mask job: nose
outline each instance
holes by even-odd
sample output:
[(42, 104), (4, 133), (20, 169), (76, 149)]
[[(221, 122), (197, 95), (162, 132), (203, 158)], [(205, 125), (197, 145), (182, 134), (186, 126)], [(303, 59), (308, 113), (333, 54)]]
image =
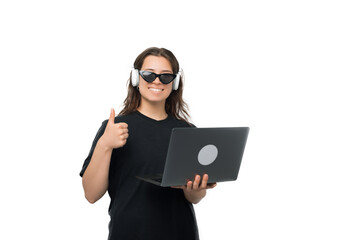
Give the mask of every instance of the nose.
[(158, 84), (162, 84), (159, 78), (160, 77), (156, 77), (154, 81), (153, 82), (153, 83)]

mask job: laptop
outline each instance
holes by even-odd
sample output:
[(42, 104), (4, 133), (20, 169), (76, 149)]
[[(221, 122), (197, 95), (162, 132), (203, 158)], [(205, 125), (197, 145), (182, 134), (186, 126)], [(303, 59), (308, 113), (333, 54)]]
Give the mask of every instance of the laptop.
[(164, 187), (186, 185), (188, 179), (193, 181), (196, 174), (202, 176), (206, 173), (209, 177), (208, 183), (222, 182), (227, 181), (233, 181), (237, 179), (249, 131), (249, 127), (233, 127), (229, 128), (174, 128), (172, 131), (167, 154), (164, 172), (155, 175), (147, 176), (135, 176), (139, 179)]

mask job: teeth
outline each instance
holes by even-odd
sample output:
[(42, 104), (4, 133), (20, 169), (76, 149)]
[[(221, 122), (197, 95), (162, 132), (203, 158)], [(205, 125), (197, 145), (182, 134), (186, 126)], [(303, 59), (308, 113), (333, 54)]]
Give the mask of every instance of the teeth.
[(150, 90), (157, 92), (163, 91), (161, 90), (163, 89), (158, 89), (150, 88)]

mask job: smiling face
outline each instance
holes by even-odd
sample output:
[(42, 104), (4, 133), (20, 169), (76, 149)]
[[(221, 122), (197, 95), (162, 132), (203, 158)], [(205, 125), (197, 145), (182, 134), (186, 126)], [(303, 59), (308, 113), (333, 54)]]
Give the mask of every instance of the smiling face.
[[(168, 98), (172, 91), (172, 87), (173, 81), (169, 84), (162, 84), (158, 77), (151, 83), (146, 82), (140, 75), (139, 89), (141, 96), (141, 101), (143, 105), (145, 103), (158, 104), (160, 103), (165, 104), (166, 99)], [(149, 71), (158, 74), (169, 73), (173, 73), (171, 65), (169, 61), (165, 57), (157, 56), (150, 55), (145, 58), (142, 66), (140, 70)]]

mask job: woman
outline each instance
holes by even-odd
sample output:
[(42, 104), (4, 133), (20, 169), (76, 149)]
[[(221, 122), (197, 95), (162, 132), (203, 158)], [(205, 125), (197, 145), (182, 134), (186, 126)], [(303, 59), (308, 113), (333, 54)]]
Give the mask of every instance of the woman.
[(185, 186), (175, 186), (171, 188), (164, 188), (140, 180), (134, 177), (139, 175), (159, 173), (163, 172), (171, 130), (176, 127), (193, 127), (187, 120), (186, 104), (182, 98), (183, 85), (178, 62), (174, 55), (169, 50), (162, 48), (148, 48), (136, 58), (128, 86), (128, 95), (124, 102), (124, 108), (116, 118), (112, 108), (109, 119), (103, 122), (95, 138), (89, 154), (84, 163), (81, 173), (85, 197), (90, 203), (94, 203), (108, 191), (111, 201), (109, 208), (111, 219), (109, 226), (109, 239), (188, 239), (199, 239), (194, 210), (192, 204), (197, 203), (206, 195), (206, 189), (215, 187), (216, 184), (207, 185), (208, 175), (197, 176)]

